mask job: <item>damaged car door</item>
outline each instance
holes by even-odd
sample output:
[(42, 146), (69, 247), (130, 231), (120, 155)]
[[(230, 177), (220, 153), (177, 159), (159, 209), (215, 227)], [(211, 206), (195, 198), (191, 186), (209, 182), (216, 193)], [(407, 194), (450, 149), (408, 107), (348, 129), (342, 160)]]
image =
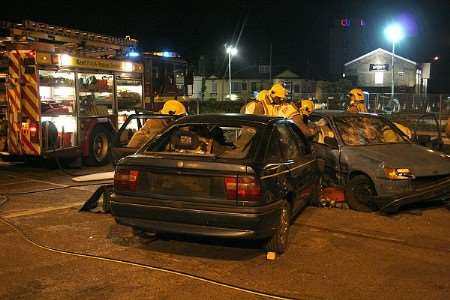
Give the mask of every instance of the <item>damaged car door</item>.
[(333, 129), (332, 124), (329, 119), (322, 115), (312, 115), (310, 118), (313, 123), (317, 125), (320, 129), (317, 135), (313, 139), (312, 148), (316, 156), (323, 159), (325, 163), (323, 178), (325, 186), (335, 183), (343, 183), (341, 176), (340, 152), (338, 138)]
[(113, 138), (112, 143), (112, 160), (114, 165), (121, 158), (135, 153), (141, 146), (161, 132), (171, 124), (175, 120), (175, 116), (147, 113), (140, 113), (138, 114), (133, 114), (129, 116)]

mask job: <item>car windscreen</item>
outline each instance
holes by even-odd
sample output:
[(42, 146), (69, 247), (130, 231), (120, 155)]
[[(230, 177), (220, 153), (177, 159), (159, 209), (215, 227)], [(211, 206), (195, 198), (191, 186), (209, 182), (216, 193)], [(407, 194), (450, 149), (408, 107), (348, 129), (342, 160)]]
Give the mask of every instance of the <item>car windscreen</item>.
[(388, 144), (397, 143), (409, 143), (398, 131), (398, 129), (392, 126), (395, 126), (381, 118), (366, 116), (356, 115), (354, 116), (349, 116), (335, 117), (334, 122), (344, 143), (351, 146)]
[(247, 157), (251, 147), (254, 142), (257, 131), (255, 127), (247, 126), (227, 126), (215, 124), (185, 124), (172, 127), (169, 131), (164, 133), (160, 138), (149, 145), (145, 152), (148, 153), (157, 153), (175, 155), (212, 156), (216, 158), (237, 159), (243, 159)]

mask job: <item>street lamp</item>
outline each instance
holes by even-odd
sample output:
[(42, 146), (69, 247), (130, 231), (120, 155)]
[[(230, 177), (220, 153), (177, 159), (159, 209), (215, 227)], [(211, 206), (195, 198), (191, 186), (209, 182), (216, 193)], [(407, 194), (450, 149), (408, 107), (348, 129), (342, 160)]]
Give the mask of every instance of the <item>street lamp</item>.
[(225, 44), (226, 53), (228, 54), (228, 63), (229, 81), (229, 100), (231, 100), (231, 60), (232, 56), (236, 55), (238, 51), (237, 52), (237, 48), (227, 44)]
[(391, 91), (391, 99), (393, 99), (394, 95), (394, 63), (395, 47), (395, 43), (399, 42), (404, 36), (403, 30), (400, 25), (396, 24), (391, 24), (385, 28), (384, 33), (388, 40), (392, 41), (392, 55), (391, 66), (392, 70)]

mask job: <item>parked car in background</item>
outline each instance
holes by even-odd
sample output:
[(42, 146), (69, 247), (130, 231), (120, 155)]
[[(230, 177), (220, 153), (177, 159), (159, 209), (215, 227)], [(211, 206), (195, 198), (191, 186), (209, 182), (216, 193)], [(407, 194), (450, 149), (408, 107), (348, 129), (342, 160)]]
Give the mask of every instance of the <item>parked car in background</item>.
[(383, 117), (373, 114), (352, 113), (336, 111), (314, 112), (310, 119), (321, 126), (320, 134), (316, 137), (313, 147), (318, 157), (325, 159), (325, 166), (324, 179), (327, 184), (336, 184), (344, 187), (346, 200), (351, 208), (361, 211), (369, 211), (380, 210), (384, 212), (394, 212), (404, 205), (424, 201), (450, 198), (450, 156), (413, 143), (392, 123)]
[(114, 182), (114, 192), (111, 197), (111, 207), (114, 218), (119, 223), (143, 230), (159, 233), (177, 233), (232, 238), (266, 239), (267, 250), (282, 253), (286, 249), (290, 221), (311, 201), (317, 201), (320, 191), (320, 177), (319, 162), (314, 157), (304, 136), (293, 123), (285, 119), (251, 115), (227, 114), (208, 114), (184, 117), (133, 155), (121, 159), (117, 164)]

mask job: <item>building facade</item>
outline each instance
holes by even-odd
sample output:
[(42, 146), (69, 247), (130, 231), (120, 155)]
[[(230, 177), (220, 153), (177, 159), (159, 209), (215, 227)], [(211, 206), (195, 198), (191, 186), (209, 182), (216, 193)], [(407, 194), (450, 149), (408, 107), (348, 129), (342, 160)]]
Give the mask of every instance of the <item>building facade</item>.
[[(392, 81), (392, 53), (383, 49), (379, 48), (354, 59), (344, 64), (344, 76), (352, 81), (353, 85), (360, 87), (369, 92), (374, 93), (390, 93)], [(412, 93), (419, 94), (423, 92), (423, 85), (424, 79), (422, 75), (422, 66), (413, 61), (398, 55), (394, 55), (394, 79), (395, 93)]]
[[(302, 79), (295, 73), (287, 69), (272, 77), (274, 78), (268, 80), (267, 76), (258, 76), (257, 72), (254, 76), (240, 76), (238, 73), (236, 76), (232, 75), (231, 86), (231, 100), (235, 101), (240, 100), (246, 100), (254, 98), (259, 91), (265, 89), (270, 89), (273, 83), (283, 81), (292, 99), (299, 99), (309, 95), (312, 97), (315, 92), (316, 81)], [(229, 100), (230, 97), (229, 84), (228, 78), (220, 78), (214, 75), (211, 75), (203, 80), (203, 100), (215, 100), (220, 101)], [(199, 91), (199, 88), (193, 88)]]

